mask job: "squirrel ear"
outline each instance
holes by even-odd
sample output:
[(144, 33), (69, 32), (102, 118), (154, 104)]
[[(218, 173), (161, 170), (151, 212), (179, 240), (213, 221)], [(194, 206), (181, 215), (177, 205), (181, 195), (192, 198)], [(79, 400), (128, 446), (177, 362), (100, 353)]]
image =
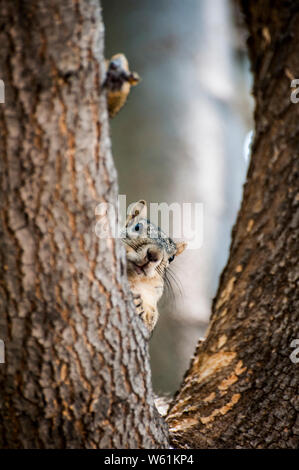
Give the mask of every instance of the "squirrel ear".
[(147, 216), (147, 206), (146, 201), (142, 200), (141, 200), (136, 203), (131, 204), (128, 209), (127, 213), (126, 226), (134, 219), (137, 218), (146, 218)]
[(128, 77), (128, 81), (132, 86), (136, 86), (141, 80), (140, 76), (135, 72), (131, 72)]
[(185, 249), (187, 247), (187, 243), (183, 241), (184, 242), (177, 242), (176, 245), (177, 250), (176, 252), (176, 256), (180, 255)]

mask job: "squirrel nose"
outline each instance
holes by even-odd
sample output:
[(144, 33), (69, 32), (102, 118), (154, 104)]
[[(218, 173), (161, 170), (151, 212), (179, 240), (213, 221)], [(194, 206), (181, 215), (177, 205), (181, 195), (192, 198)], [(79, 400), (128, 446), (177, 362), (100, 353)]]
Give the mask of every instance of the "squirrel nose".
[(153, 248), (149, 248), (147, 251), (147, 258), (149, 262), (157, 262), (159, 259), (159, 254), (158, 250), (157, 250)]

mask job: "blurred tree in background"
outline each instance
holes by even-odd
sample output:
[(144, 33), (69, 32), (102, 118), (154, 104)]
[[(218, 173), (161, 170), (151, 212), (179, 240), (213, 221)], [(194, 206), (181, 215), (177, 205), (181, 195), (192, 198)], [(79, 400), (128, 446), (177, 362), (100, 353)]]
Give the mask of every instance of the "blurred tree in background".
[(228, 0), (190, 0), (183, 2), (176, 0), (125, 0), (102, 0), (105, 29), (105, 49), (107, 58), (118, 51), (126, 53), (132, 68), (142, 76), (142, 82), (132, 92), (125, 110), (112, 123), (113, 153), (119, 177), (120, 194), (126, 194), (128, 203), (142, 199), (152, 202), (200, 202), (204, 204), (203, 246), (197, 250), (189, 250), (175, 263), (174, 272), (181, 286), (179, 291), (174, 284), (175, 298), (169, 296), (160, 306), (161, 316), (151, 343), (151, 354), (154, 385), (157, 391), (172, 392), (178, 387), (199, 336), (205, 332), (220, 273), (224, 266), (228, 255), (231, 229), (239, 207), (247, 166), (246, 137), (252, 126), (252, 106), (249, 100), (250, 78), (247, 55), (241, 31), (235, 27), (232, 6)]

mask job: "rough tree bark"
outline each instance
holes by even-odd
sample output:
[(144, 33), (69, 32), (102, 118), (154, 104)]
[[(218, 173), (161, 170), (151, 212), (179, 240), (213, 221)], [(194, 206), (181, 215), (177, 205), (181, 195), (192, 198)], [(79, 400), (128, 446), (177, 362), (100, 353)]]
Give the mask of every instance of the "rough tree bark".
[[(0, 258), (0, 338), (5, 341), (6, 363), (0, 365), (0, 447), (120, 447), (164, 447), (167, 443), (167, 432), (154, 407), (145, 328), (136, 319), (126, 281), (124, 254), (119, 242), (112, 239), (98, 239), (94, 233), (96, 204), (106, 202), (116, 206), (117, 187), (116, 174), (111, 156), (105, 97), (101, 92), (103, 77), (103, 24), (98, 0), (53, 0), (11, 1), (0, 0), (0, 75), (6, 86), (5, 104), (0, 104)], [(112, 224), (111, 216), (107, 216), (107, 224)]]
[(299, 57), (298, 53), (299, 35), (299, 2), (277, 0), (273, 2), (261, 0), (255, 2), (241, 2), (250, 34), (249, 49), (254, 77), (254, 94), (256, 101), (255, 120), (256, 126), (251, 162), (244, 191), (243, 201), (233, 233), (229, 261), (222, 275), (218, 292), (214, 301), (211, 321), (206, 340), (200, 343), (179, 391), (169, 411), (167, 419), (174, 445), (178, 447), (225, 448), (296, 448), (299, 443), (299, 403), (298, 394), (299, 376), (298, 365), (290, 360), (292, 339), (299, 338), (299, 272), (298, 263), (299, 193), (298, 188), (299, 166), (299, 105), (290, 102), (291, 80), (299, 77)]

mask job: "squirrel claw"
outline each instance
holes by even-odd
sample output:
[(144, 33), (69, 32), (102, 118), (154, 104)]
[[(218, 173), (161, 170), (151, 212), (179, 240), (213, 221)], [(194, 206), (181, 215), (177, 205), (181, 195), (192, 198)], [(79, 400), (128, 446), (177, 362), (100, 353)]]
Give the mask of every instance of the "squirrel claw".
[(140, 316), (142, 316), (144, 313), (143, 304), (142, 299), (140, 294), (133, 294), (133, 300), (135, 305), (136, 311), (136, 313)]

